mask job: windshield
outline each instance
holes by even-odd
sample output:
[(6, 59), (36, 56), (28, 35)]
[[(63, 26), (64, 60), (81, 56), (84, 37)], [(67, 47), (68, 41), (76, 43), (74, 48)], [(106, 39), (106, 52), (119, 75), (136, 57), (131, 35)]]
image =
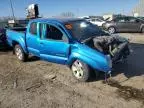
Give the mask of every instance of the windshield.
[(73, 21), (69, 22), (66, 24), (65, 25), (68, 30), (72, 35), (72, 36), (78, 40), (84, 40), (92, 37), (99, 36), (105, 36), (103, 35), (108, 36), (109, 36), (109, 34), (105, 32), (100, 28), (98, 26), (94, 25), (91, 23), (87, 21), (83, 20), (76, 20), (78, 21)]

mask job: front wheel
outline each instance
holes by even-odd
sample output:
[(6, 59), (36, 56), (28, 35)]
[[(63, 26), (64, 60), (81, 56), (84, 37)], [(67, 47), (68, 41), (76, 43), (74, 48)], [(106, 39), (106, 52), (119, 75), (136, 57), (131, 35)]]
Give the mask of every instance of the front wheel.
[(77, 80), (85, 82), (89, 80), (90, 76), (90, 69), (88, 65), (79, 60), (75, 60), (77, 61), (74, 61), (73, 65), (72, 63), (71, 69), (73, 73), (73, 75)]
[(27, 53), (26, 55), (20, 45), (15, 45), (14, 50), (14, 52), (19, 60), (24, 62), (24, 60), (25, 62), (28, 56)]

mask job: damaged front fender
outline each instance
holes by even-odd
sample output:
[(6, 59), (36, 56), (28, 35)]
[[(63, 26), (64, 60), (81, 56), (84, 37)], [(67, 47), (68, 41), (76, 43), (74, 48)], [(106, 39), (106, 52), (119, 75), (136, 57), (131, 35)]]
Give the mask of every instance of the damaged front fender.
[(94, 69), (100, 71), (104, 72), (108, 72), (111, 71), (111, 66), (112, 68), (111, 64), (112, 65), (110, 56), (105, 55), (90, 48), (83, 44), (78, 44), (77, 46), (73, 48), (72, 46), (72, 52), (69, 58), (69, 60), (67, 64), (70, 65), (76, 60), (77, 60), (77, 59), (82, 61), (84, 62)]

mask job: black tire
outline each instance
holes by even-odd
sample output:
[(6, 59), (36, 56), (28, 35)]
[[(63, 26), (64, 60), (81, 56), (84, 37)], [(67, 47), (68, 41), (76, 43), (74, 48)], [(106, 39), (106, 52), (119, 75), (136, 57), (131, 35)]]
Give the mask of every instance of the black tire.
[[(72, 65), (72, 63), (71, 70), (72, 70), (73, 75), (77, 80), (84, 82), (88, 81), (90, 79), (90, 67), (86, 64), (85, 63), (79, 60), (75, 60)], [(82, 66), (81, 67), (78, 66), (76, 66), (77, 63)], [(77, 67), (77, 70), (73, 69)], [(82, 70), (80, 71), (80, 70)], [(82, 72), (81, 72), (82, 71)]]
[[(14, 47), (14, 52), (15, 53), (18, 59), (19, 60), (23, 62), (25, 62), (27, 60), (28, 57), (28, 55), (24, 53), (24, 52), (22, 48), (20, 45), (15, 45), (15, 47)], [(18, 51), (20, 51), (18, 52)], [(18, 53), (19, 53), (19, 54)]]
[(98, 70), (94, 70), (95, 76), (96, 81), (100, 76), (100, 72)]
[(112, 34), (116, 33), (116, 29), (113, 27), (109, 27), (108, 30), (109, 33)]
[(144, 33), (144, 27), (142, 27), (141, 32)]

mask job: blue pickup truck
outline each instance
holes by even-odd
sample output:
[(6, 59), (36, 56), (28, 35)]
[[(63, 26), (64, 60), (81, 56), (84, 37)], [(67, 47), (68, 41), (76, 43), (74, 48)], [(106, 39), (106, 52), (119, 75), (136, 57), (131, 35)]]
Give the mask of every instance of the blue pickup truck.
[(6, 33), (7, 37), (8, 43), (14, 50), (14, 52), (19, 60), (24, 61), (26, 61), (29, 55), (31, 54), (40, 58), (43, 60), (55, 63), (67, 65), (70, 67), (75, 78), (81, 81), (88, 81), (91, 76), (91, 69), (95, 70), (96, 76), (98, 72), (103, 72), (107, 74), (111, 72), (112, 68), (112, 64), (122, 59), (127, 57), (129, 55), (128, 40), (119, 36), (112, 36), (109, 34), (105, 32), (98, 27), (82, 19), (67, 18), (65, 19), (35, 19), (30, 21), (26, 28), (19, 28), (7, 29)]

